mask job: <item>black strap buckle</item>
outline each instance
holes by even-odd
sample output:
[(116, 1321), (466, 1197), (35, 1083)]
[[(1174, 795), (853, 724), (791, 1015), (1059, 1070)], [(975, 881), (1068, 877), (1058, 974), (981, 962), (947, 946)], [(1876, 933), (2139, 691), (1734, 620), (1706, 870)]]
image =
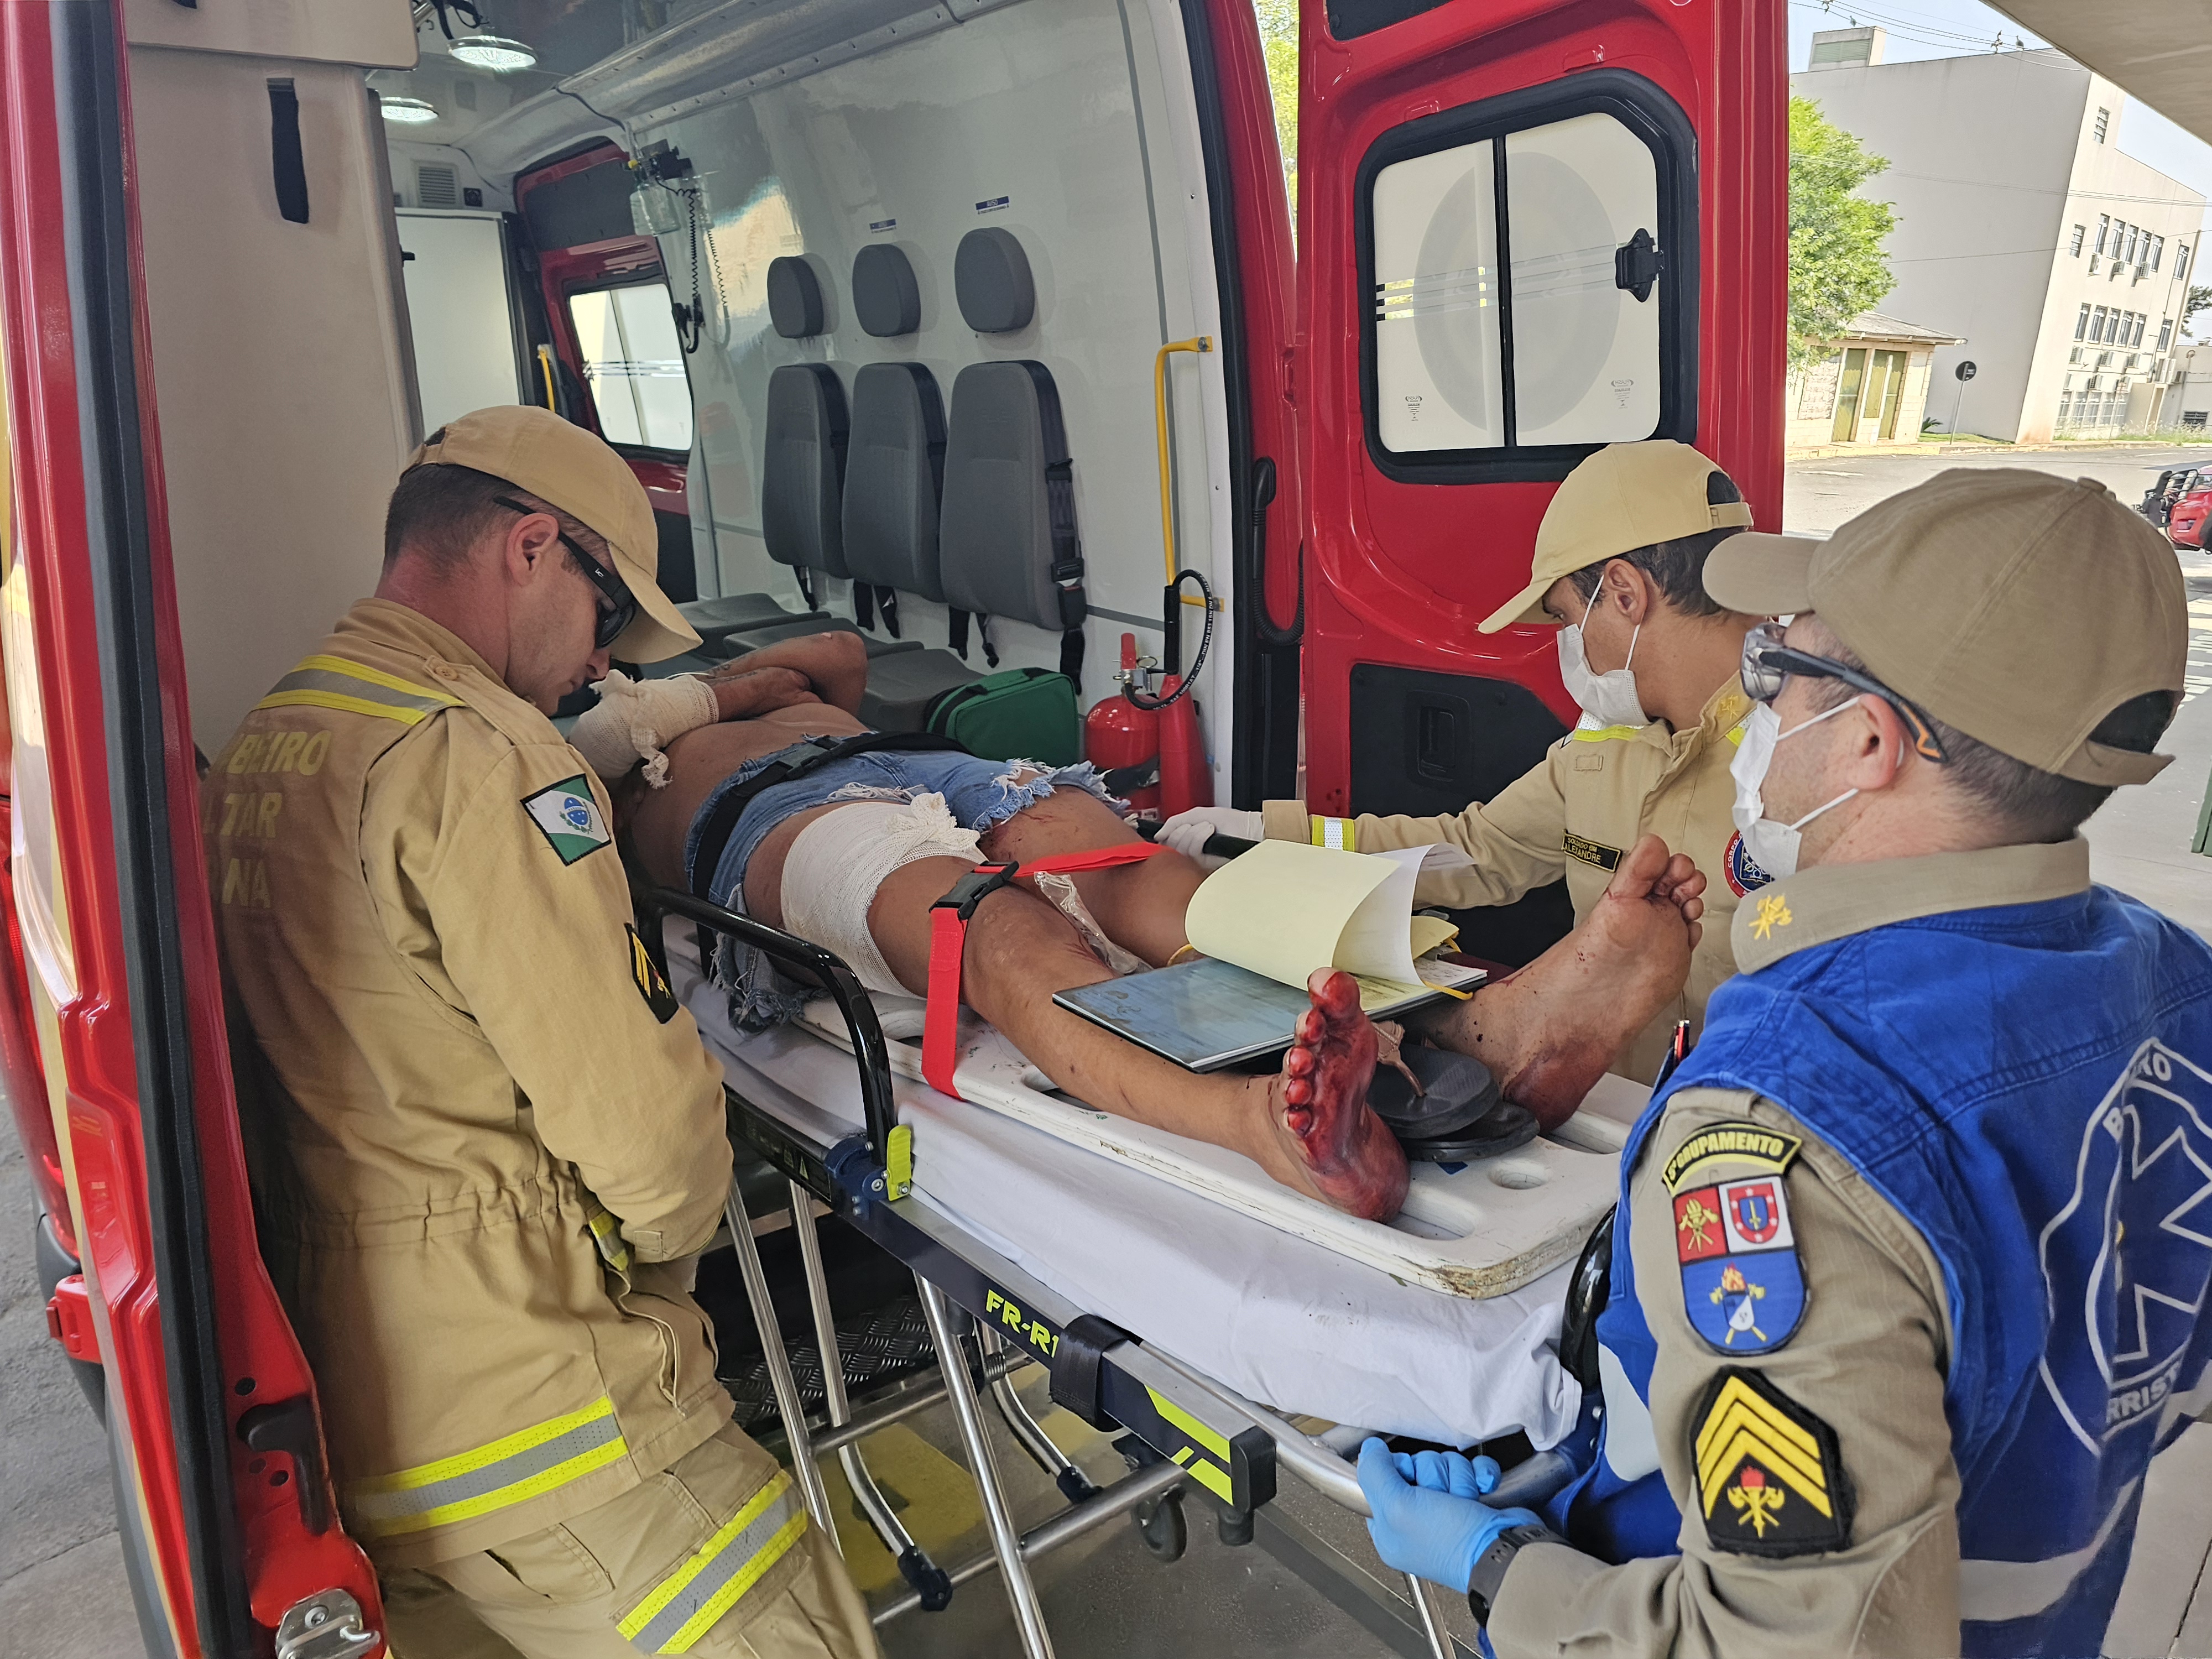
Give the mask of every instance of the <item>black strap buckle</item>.
[(1012, 860), (980, 865), (959, 878), (947, 892), (931, 905), (932, 911), (945, 908), (954, 909), (963, 925), (969, 921), (983, 897), (1013, 883), (1018, 870), (1018, 864)]
[(1105, 1352), (1120, 1343), (1136, 1340), (1130, 1332), (1097, 1316), (1084, 1315), (1069, 1322), (1058, 1337), (1050, 1366), (1050, 1398), (1097, 1429), (1120, 1426), (1103, 1410), (1101, 1383), (1101, 1365)]

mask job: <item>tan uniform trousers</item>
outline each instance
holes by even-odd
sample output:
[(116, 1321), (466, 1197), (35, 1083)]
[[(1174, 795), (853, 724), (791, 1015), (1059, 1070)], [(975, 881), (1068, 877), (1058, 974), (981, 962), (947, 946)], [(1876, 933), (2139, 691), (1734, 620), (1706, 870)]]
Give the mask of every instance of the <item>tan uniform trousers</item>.
[(657, 1477), (572, 1519), (498, 1547), (386, 1577), (393, 1659), (636, 1659), (653, 1652), (692, 1654), (708, 1659), (878, 1659), (879, 1650), (866, 1610), (831, 1543), (809, 1524), (794, 1544), (718, 1618), (672, 1633), (650, 1622), (627, 1637), (623, 1626), (639, 1624), (640, 1605), (684, 1562), (709, 1549), (758, 1488), (760, 1455), (731, 1425)]

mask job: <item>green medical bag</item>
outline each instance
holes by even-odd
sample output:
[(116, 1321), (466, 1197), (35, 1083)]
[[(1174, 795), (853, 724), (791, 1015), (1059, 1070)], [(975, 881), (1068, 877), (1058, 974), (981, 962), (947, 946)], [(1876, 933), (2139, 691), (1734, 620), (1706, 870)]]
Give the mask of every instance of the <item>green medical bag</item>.
[(1081, 758), (1080, 724), (1073, 682), (1060, 673), (1032, 666), (1000, 672), (945, 693), (929, 709), (926, 729), (954, 739), (975, 755), (1000, 760), (1027, 759), (1054, 766), (1073, 764)]

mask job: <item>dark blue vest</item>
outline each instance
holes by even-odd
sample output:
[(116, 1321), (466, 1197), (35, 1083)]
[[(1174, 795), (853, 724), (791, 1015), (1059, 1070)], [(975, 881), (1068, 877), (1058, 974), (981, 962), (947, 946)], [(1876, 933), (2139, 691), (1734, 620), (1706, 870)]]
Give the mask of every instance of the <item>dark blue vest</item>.
[[(1923, 1235), (1944, 1273), (1954, 1342), (1945, 1397), (1958, 1473), (1964, 1651), (1969, 1655), (2095, 1654), (2125, 1571), (2149, 1457), (2212, 1402), (2212, 949), (2187, 931), (2123, 895), (2094, 888), (2063, 900), (1921, 917), (1800, 951), (1719, 988), (1700, 1043), (1636, 1127), (1623, 1156), (1610, 1296), (1597, 1335), (1638, 1396), (1647, 1400), (1655, 1347), (1638, 1300), (1629, 1245), (1628, 1178), (1669, 1094), (1698, 1085), (1749, 1090), (1778, 1102), (1851, 1164)], [(1553, 1513), (1580, 1548), (1609, 1560), (1676, 1553), (1681, 1518), (1656, 1472), (1625, 1480), (1601, 1455)]]

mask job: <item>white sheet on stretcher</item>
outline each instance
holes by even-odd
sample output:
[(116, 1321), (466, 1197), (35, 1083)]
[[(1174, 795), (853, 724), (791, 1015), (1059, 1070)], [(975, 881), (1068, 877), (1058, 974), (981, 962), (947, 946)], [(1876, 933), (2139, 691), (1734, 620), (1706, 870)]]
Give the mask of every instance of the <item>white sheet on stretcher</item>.
[[(1540, 1449), (1561, 1439), (1575, 1422), (1581, 1389), (1558, 1365), (1554, 1348), (1569, 1267), (1556, 1268), (1517, 1291), (1477, 1301), (1400, 1283), (1388, 1274), (1026, 1125), (900, 1077), (893, 1079), (902, 1119), (914, 1131), (917, 1186), (980, 1239), (1086, 1311), (1106, 1318), (1252, 1398), (1334, 1421), (1462, 1445), (1522, 1428)], [(738, 1092), (813, 1133), (855, 1131), (863, 1121), (854, 1060), (843, 1050), (794, 1026), (747, 1036), (733, 1030), (723, 992), (702, 978), (689, 925), (667, 928), (672, 981)]]

